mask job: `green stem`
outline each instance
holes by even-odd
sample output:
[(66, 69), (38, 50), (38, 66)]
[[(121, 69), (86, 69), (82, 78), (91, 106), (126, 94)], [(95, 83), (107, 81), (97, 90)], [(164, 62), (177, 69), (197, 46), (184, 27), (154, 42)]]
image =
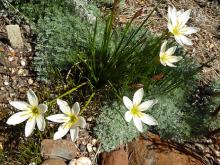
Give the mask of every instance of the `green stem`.
[(55, 102), (56, 100), (61, 98), (72, 93), (73, 92), (77, 90), (81, 87), (87, 84), (87, 82), (85, 82), (75, 87), (61, 95), (54, 99), (49, 102), (48, 101), (48, 105), (49, 105)]
[(95, 92), (93, 92), (87, 101), (85, 105), (82, 109), (80, 113), (80, 115), (83, 113), (88, 106), (95, 94)]

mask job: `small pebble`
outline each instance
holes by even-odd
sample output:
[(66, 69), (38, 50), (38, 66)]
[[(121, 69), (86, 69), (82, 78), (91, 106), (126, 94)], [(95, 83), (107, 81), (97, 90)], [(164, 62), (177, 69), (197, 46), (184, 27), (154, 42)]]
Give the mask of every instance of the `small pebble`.
[(220, 157), (220, 151), (214, 150), (213, 149), (213, 153), (218, 157)]
[(28, 78), (28, 84), (31, 84), (29, 85), (33, 84), (34, 81), (30, 78), (29, 80)]
[(16, 69), (12, 68), (11, 71), (12, 74), (16, 72)]
[(92, 152), (93, 151), (92, 146), (93, 148), (92, 144), (88, 143), (87, 146), (87, 150), (88, 152)]
[(8, 83), (10, 82), (6, 81), (5, 80), (4, 85), (8, 86), (10, 84)]
[(97, 150), (97, 148), (96, 147), (91, 148), (94, 149), (92, 150), (96, 152)]
[(92, 139), (92, 145), (95, 145), (97, 143), (97, 139)]
[(80, 157), (80, 158), (76, 160), (76, 159), (71, 160), (69, 164), (70, 165), (91, 165), (92, 163), (90, 159), (86, 157)]
[(11, 62), (14, 60), (14, 57), (8, 57), (8, 61)]
[(87, 117), (87, 121), (91, 122), (93, 119), (93, 117), (89, 117), (88, 119)]
[(18, 72), (19, 75), (22, 75), (24, 73), (24, 69), (19, 69)]
[(21, 60), (21, 65), (24, 66), (26, 65), (26, 62), (23, 60)]
[(76, 164), (77, 162), (76, 161), (78, 160), (74, 159), (70, 161), (69, 164), (70, 165), (78, 165)]
[(86, 146), (84, 144), (80, 144), (79, 147), (80, 151), (82, 152), (86, 151)]

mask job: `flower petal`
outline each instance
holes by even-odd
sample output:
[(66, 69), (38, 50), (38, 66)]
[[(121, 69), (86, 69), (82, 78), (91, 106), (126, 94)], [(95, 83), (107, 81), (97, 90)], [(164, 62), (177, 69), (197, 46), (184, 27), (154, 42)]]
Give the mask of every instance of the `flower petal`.
[(73, 105), (72, 109), (72, 113), (75, 113), (73, 114), (78, 115), (80, 111), (80, 107), (78, 102), (77, 102)]
[(172, 7), (170, 6), (168, 6), (168, 20), (170, 23), (172, 11)]
[(140, 104), (144, 94), (144, 92), (143, 88), (141, 88), (135, 92), (133, 98), (133, 105), (139, 105)]
[(38, 99), (35, 93), (30, 89), (27, 91), (28, 102), (29, 100), (30, 105), (35, 106), (39, 105), (38, 104)]
[(174, 63), (175, 63), (181, 60), (183, 58), (180, 56), (170, 56), (173, 57), (169, 59), (169, 62)]
[(71, 114), (71, 111), (69, 106), (67, 102), (59, 99), (57, 99), (57, 104), (58, 104), (61, 111), (66, 114)]
[(181, 30), (184, 35), (189, 35), (195, 33), (199, 31), (199, 28), (193, 27), (186, 27)]
[(126, 107), (126, 108), (130, 110), (132, 108), (133, 104), (131, 100), (126, 96), (123, 97), (123, 102)]
[(125, 120), (128, 122), (130, 122), (132, 118), (132, 116), (130, 112), (131, 111), (127, 111), (125, 114)]
[(174, 36), (175, 39), (177, 43), (179, 43), (182, 47), (184, 45), (181, 39), (181, 36)]
[(31, 109), (31, 107), (28, 103), (21, 101), (9, 101), (9, 104), (16, 108), (16, 109), (21, 110), (27, 110)]
[(141, 103), (139, 107), (138, 107), (140, 111), (144, 111), (153, 107), (153, 106), (159, 101), (155, 99), (153, 100), (149, 100), (142, 103)]
[(38, 128), (40, 131), (44, 131), (46, 124), (45, 120), (43, 115), (39, 115), (36, 119), (37, 124)]
[(160, 55), (161, 55), (165, 53), (166, 49), (167, 41), (166, 41), (164, 42), (163, 42), (162, 46), (161, 44)]
[(28, 137), (31, 135), (34, 129), (36, 124), (36, 120), (35, 117), (31, 117), (31, 119), (30, 117), (26, 123), (25, 128), (25, 136)]
[(168, 61), (166, 62), (167, 66), (171, 67), (175, 67), (177, 66), (172, 63)]
[(192, 41), (188, 38), (183, 35), (182, 34), (180, 38), (183, 44), (191, 46), (189, 45), (193, 45)]
[(60, 139), (68, 133), (69, 129), (70, 128), (65, 127), (64, 128), (65, 124), (63, 124), (59, 126), (58, 130), (54, 135), (54, 140)]
[(139, 131), (142, 132), (143, 132), (143, 127), (141, 121), (141, 119), (136, 117), (133, 118), (134, 124)]
[(86, 124), (86, 122), (84, 118), (80, 116), (78, 117), (77, 126), (78, 124), (81, 128), (85, 128)]
[(74, 143), (78, 137), (79, 129), (77, 128), (73, 129), (70, 129), (70, 130), (71, 139)]
[(143, 122), (148, 125), (158, 125), (158, 123), (152, 116), (142, 113), (141, 118), (142, 122)]
[(31, 115), (31, 114), (26, 113), (28, 112), (23, 111), (21, 112), (19, 112), (14, 114), (10, 117), (9, 118), (6, 123), (9, 125), (15, 125), (20, 123), (28, 119)]
[(160, 63), (164, 66), (166, 66), (166, 63), (162, 60), (160, 58)]
[(181, 14), (180, 16), (179, 14), (178, 20), (182, 27), (183, 26), (184, 26), (189, 19), (190, 17), (191, 10), (188, 10), (182, 13)]
[(48, 106), (45, 104), (40, 104), (39, 103), (38, 108), (41, 109), (42, 113), (44, 113), (48, 110)]
[(171, 11), (171, 15), (170, 16), (172, 25), (174, 26), (177, 25), (177, 12), (175, 7), (173, 7)]
[(176, 50), (177, 46), (174, 46), (170, 48), (166, 51), (166, 54), (170, 56), (174, 54)]
[(56, 114), (54, 115), (49, 116), (45, 119), (52, 121), (53, 122), (59, 123), (63, 123), (67, 121), (66, 120), (67, 116), (64, 114)]
[(173, 30), (173, 27), (171, 23), (169, 23), (168, 22), (167, 27), (170, 33), (171, 32), (172, 34)]

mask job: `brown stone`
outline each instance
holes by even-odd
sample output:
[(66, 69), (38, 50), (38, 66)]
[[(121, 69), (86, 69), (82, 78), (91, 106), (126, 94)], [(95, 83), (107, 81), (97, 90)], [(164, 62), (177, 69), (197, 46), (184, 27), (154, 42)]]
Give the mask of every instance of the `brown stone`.
[(159, 136), (151, 134), (148, 133), (147, 138), (148, 139), (139, 139), (135, 140), (128, 145), (129, 159), (129, 165), (180, 165), (203, 165), (203, 163), (192, 156), (177, 150), (173, 145), (165, 141), (160, 140)]
[(49, 160), (45, 160), (41, 165), (66, 165), (65, 161), (62, 159), (47, 159)]
[(44, 158), (44, 159), (53, 158), (61, 158), (69, 160), (71, 160), (75, 158), (77, 153), (77, 149), (75, 145), (72, 141), (64, 140), (58, 140), (44, 139), (41, 144), (41, 153)]
[(101, 165), (128, 165), (128, 157), (127, 153), (122, 149), (118, 149), (120, 150), (113, 151), (109, 153), (105, 152), (102, 154), (101, 155)]

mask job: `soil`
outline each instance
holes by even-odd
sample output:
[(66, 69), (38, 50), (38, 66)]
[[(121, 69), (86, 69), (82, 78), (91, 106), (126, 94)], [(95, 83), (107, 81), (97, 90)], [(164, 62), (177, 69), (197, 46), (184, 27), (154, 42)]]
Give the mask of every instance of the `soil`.
[[(26, 91), (31, 88), (35, 91), (42, 90), (41, 85), (36, 79), (36, 75), (33, 70), (32, 61), (35, 53), (32, 47), (32, 34), (29, 25), (24, 22), (26, 21), (18, 21), (15, 16), (9, 15), (5, 10), (0, 13), (0, 51), (2, 54), (0, 58), (0, 110), (1, 108), (0, 115), (0, 146), (5, 150), (11, 145), (15, 146), (15, 152), (10, 154), (16, 153), (16, 147), (18, 144), (17, 137), (12, 137), (12, 133), (15, 129), (5, 124), (6, 119), (16, 111), (10, 107), (8, 103), (9, 100), (26, 100)], [(192, 26), (199, 27), (200, 31), (192, 37), (194, 43), (193, 47), (184, 47), (190, 56), (202, 63), (206, 62), (212, 58), (216, 59), (206, 67), (203, 70), (201, 74), (203, 78), (203, 83), (208, 83), (212, 80), (219, 78), (220, 70), (220, 57), (219, 59), (220, 49), (219, 47), (220, 43), (220, 25), (219, 27), (220, 19), (219, 2), (214, 0), (213, 1), (201, 0), (167, 0), (161, 4), (151, 18), (151, 24), (148, 26), (152, 32), (154, 32), (158, 34), (166, 28), (167, 6), (172, 5), (179, 9), (192, 9), (192, 18), (188, 24)], [(88, 119), (88, 127), (80, 133), (80, 137), (76, 143), (79, 150), (77, 154), (78, 157), (85, 156), (90, 157), (92, 160), (96, 158), (96, 153), (98, 149), (99, 145), (93, 141), (97, 140), (91, 136), (91, 128), (93, 125), (93, 119)], [(155, 5), (159, 1), (153, 0), (143, 1), (127, 0), (126, 5), (120, 13), (119, 22), (124, 23), (133, 16), (136, 11), (143, 9), (143, 13), (137, 22), (143, 19)], [(24, 44), (25, 45), (23, 49), (16, 49), (12, 48), (7, 37), (6, 28), (8, 24), (19, 24), (21, 31)], [(92, 144), (92, 151), (89, 153), (87, 148), (88, 144)], [(9, 156), (8, 161), (9, 161), (15, 164), (20, 164), (15, 160), (11, 160)], [(25, 139), (23, 136), (23, 131), (18, 135), (20, 139)], [(216, 137), (211, 145), (216, 145), (213, 143), (220, 140)], [(186, 144), (195, 149), (195, 144)], [(198, 148), (194, 150), (196, 151), (190, 150), (192, 152), (198, 152)], [(210, 160), (210, 165), (216, 162)]]

